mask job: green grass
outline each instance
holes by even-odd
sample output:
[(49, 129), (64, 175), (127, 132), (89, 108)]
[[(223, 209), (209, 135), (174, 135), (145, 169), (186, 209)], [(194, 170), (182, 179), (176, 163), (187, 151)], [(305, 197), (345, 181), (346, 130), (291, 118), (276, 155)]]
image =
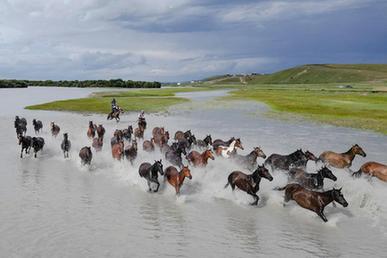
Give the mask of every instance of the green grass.
[(252, 85), (244, 87), (232, 92), (227, 98), (232, 99), (247, 99), (264, 102), (276, 111), (293, 113), (314, 120), (336, 125), (371, 130), (387, 134), (387, 92), (374, 92), (372, 88), (376, 87), (372, 84), (363, 83), (365, 84), (355, 84), (353, 89), (337, 89), (337, 85), (331, 84), (309, 85)]
[(189, 101), (187, 98), (175, 97), (175, 93), (182, 92), (198, 91), (209, 90), (206, 88), (191, 88), (185, 87), (183, 88), (171, 88), (157, 89), (137, 90), (110, 92), (101, 92), (92, 94), (90, 97), (86, 98), (73, 99), (56, 101), (47, 103), (30, 106), (27, 106), (26, 109), (37, 110), (47, 110), (66, 111), (81, 112), (102, 113), (106, 113), (110, 112), (110, 103), (112, 98), (116, 98), (118, 105), (126, 111), (135, 111), (144, 110), (147, 112), (155, 112), (164, 111), (169, 107), (173, 105), (183, 103)]

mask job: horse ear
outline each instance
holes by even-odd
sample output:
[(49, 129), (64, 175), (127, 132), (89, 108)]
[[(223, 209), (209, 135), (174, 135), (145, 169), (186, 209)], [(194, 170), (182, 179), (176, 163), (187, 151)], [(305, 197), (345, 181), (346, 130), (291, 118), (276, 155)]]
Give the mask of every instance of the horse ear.
[(342, 189), (342, 187), (339, 189), (338, 190), (340, 193)]

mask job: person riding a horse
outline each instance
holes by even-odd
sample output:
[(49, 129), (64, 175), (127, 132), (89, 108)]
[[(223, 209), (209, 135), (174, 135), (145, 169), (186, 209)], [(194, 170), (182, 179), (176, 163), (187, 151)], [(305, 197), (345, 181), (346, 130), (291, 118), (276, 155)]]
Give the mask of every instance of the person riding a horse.
[(141, 121), (145, 121), (145, 114), (144, 110), (141, 110), (140, 115), (139, 113), (138, 120)]
[(114, 112), (118, 111), (118, 106), (114, 97), (111, 102), (111, 105), (112, 113), (116, 113)]

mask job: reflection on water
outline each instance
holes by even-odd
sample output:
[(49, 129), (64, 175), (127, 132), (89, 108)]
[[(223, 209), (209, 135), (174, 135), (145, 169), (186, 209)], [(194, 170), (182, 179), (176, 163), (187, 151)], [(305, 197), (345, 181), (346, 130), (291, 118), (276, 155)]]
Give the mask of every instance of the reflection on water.
[[(146, 181), (138, 176), (138, 166), (143, 161), (151, 162), (160, 158), (160, 153), (148, 154), (141, 151), (133, 167), (127, 162), (114, 162), (111, 157), (109, 139), (115, 128), (125, 128), (129, 122), (135, 120), (136, 114), (125, 114), (120, 123), (105, 120), (105, 116), (93, 115), (86, 117), (72, 113), (27, 111), (21, 111), (17, 109), (1, 113), (0, 133), (0, 155), (2, 162), (0, 186), (0, 231), (3, 236), (0, 240), (1, 257), (79, 257), (133, 257), (221, 257), (292, 256), (383, 256), (387, 250), (385, 233), (387, 214), (385, 199), (387, 191), (383, 183), (376, 181), (369, 182), (364, 179), (354, 180), (343, 171), (334, 171), (339, 181), (327, 183), (327, 188), (334, 186), (343, 186), (344, 195), (350, 204), (348, 208), (327, 206), (326, 212), (329, 222), (325, 224), (313, 213), (302, 209), (291, 202), (286, 207), (282, 207), (283, 192), (272, 191), (273, 186), (283, 185), (287, 178), (278, 172), (273, 182), (261, 180), (260, 207), (250, 207), (251, 198), (244, 193), (223, 188), (228, 174), (239, 167), (230, 161), (217, 158), (209, 163), (207, 169), (192, 169), (193, 179), (184, 181), (181, 196), (176, 197), (172, 187), (162, 184), (159, 193), (148, 193)], [(213, 138), (227, 139), (232, 136), (241, 137), (245, 150), (241, 153), (246, 154), (255, 146), (261, 146), (266, 153), (288, 153), (298, 148), (308, 149), (317, 155), (324, 150), (344, 151), (356, 141), (367, 153), (367, 159), (356, 157), (353, 165), (355, 169), (367, 160), (376, 160), (386, 163), (385, 149), (387, 137), (383, 135), (349, 129), (303, 122), (294, 123), (268, 119), (261, 115), (264, 105), (249, 102), (215, 103), (211, 99), (226, 92), (206, 92), (202, 93), (185, 93), (180, 95), (192, 96), (193, 102), (172, 108), (168, 115), (148, 115), (149, 128), (165, 125), (170, 132), (190, 129), (201, 139), (211, 132)], [(16, 113), (24, 115), (29, 120), (28, 134), (32, 133), (31, 118), (41, 118), (45, 126), (42, 135), (46, 141), (44, 151), (35, 159), (29, 156), (20, 160), (13, 125), (13, 118)], [(107, 132), (103, 151), (94, 155), (91, 168), (81, 167), (77, 152), (81, 147), (92, 144), (85, 134), (89, 119), (106, 126)], [(46, 126), (53, 120), (57, 121), (63, 132), (68, 132), (73, 145), (69, 160), (64, 160), (60, 147), (61, 137), (52, 138)], [(30, 102), (18, 97), (26, 93), (19, 89), (8, 94), (20, 107)], [(54, 90), (49, 90), (45, 100), (56, 98)], [(87, 92), (78, 92), (71, 97), (82, 97)], [(145, 138), (151, 138), (151, 129), (145, 132)], [(310, 170), (316, 169), (314, 164), (308, 164)]]

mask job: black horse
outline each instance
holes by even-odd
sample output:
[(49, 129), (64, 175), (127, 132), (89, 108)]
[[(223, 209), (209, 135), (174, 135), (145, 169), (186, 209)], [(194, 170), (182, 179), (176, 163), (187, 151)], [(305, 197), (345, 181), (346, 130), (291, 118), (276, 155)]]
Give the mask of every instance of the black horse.
[(316, 161), (317, 159), (312, 153), (308, 151), (304, 153), (301, 149), (299, 149), (294, 152), (288, 155), (273, 154), (268, 157), (265, 161), (265, 165), (270, 167), (272, 170), (277, 169), (288, 171), (293, 167), (298, 167), (305, 168), (308, 161), (312, 160)]
[(41, 132), (39, 131), (43, 128), (43, 124), (42, 121), (34, 119), (33, 120), (33, 124), (35, 132), (35, 134), (37, 134)]
[(123, 138), (124, 138), (129, 141), (131, 140), (133, 132), (133, 128), (130, 124), (127, 129), (122, 130), (123, 134)]
[(207, 148), (212, 145), (212, 139), (211, 135), (207, 135), (203, 140), (197, 140), (197, 144), (196, 145), (200, 148)]
[(171, 147), (165, 153), (165, 158), (172, 164), (181, 168), (183, 167), (182, 157), (181, 156), (182, 154), (187, 155), (185, 143), (183, 142), (176, 142), (171, 145)]
[(294, 181), (307, 188), (312, 189), (321, 189), (323, 188), (323, 184), (324, 178), (327, 178), (336, 181), (337, 177), (333, 174), (331, 170), (324, 166), (319, 170), (315, 173), (306, 173), (306, 171), (302, 169), (298, 168), (294, 168), (289, 171), (289, 176), (291, 181)]
[(241, 190), (254, 197), (254, 202), (250, 205), (257, 205), (259, 198), (257, 194), (256, 194), (259, 190), (259, 186), (261, 178), (265, 178), (272, 182), (273, 178), (267, 169), (263, 166), (258, 166), (256, 170), (252, 174), (248, 175), (240, 171), (233, 171), (228, 177), (228, 181), (224, 188), (228, 188), (229, 184), (234, 192), (236, 186)]
[(71, 143), (69, 139), (68, 140), (68, 135), (69, 134), (65, 133), (63, 135), (64, 138), (61, 144), (61, 148), (64, 154), (64, 158), (68, 158), (69, 156), (69, 152), (71, 148)]
[(45, 143), (43, 138), (41, 137), (33, 137), (32, 140), (32, 147), (34, 150), (34, 157), (37, 158), (37, 152), (43, 150), (44, 145)]
[(23, 158), (23, 151), (25, 151), (25, 154), (29, 154), (32, 144), (32, 138), (30, 136), (26, 136), (20, 135), (18, 137), (19, 141), (19, 145), (21, 145), (20, 159), (21, 158)]
[(152, 192), (157, 192), (159, 188), (160, 184), (158, 181), (158, 173), (160, 173), (160, 175), (164, 175), (162, 162), (160, 159), (159, 161), (155, 161), (153, 165), (147, 162), (141, 164), (139, 168), (139, 175), (147, 180), (148, 185), (150, 193), (152, 191), (151, 186), (151, 182), (155, 183), (158, 187)]
[(27, 130), (27, 122), (25, 118), (19, 118), (17, 115), (15, 118), (14, 124), (14, 128), (15, 126), (17, 136), (21, 135), (25, 135)]
[(185, 148), (186, 150), (190, 150), (192, 146), (192, 145), (196, 145), (197, 144), (196, 137), (192, 134), (186, 138), (184, 138), (180, 140), (177, 141), (186, 147)]

